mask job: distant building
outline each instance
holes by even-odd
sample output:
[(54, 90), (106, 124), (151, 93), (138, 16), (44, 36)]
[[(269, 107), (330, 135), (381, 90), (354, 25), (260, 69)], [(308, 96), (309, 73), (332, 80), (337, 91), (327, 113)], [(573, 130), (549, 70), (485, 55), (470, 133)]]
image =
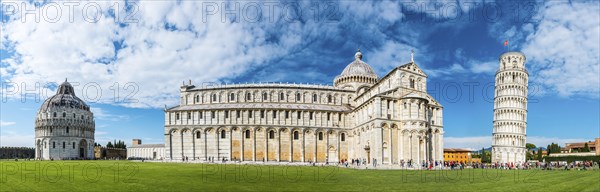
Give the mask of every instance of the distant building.
[(444, 148), (444, 161), (449, 162), (453, 162), (451, 161), (458, 162), (466, 163), (475, 162), (479, 163), (481, 162), (481, 158), (472, 158), (472, 157), (473, 152), (472, 151), (468, 149), (454, 148)]
[(126, 159), (127, 157), (127, 149), (119, 148), (110, 148), (97, 146), (95, 147), (94, 148), (94, 155), (96, 159)]
[[(565, 147), (561, 148), (561, 153), (558, 153), (550, 154), (551, 157), (554, 156), (599, 156), (600, 154), (600, 138), (596, 138), (594, 141), (582, 142), (571, 143), (567, 143), (566, 142)], [(586, 142), (590, 151), (588, 152), (582, 152), (585, 147)]]
[(590, 152), (594, 152), (596, 155), (600, 155), (600, 138), (596, 138), (595, 141), (582, 142), (572, 143), (566, 143), (565, 146), (565, 152), (571, 153), (582, 152), (582, 151), (584, 148), (586, 143), (587, 143), (590, 150)]
[(165, 156), (165, 145), (163, 144), (142, 144), (142, 140), (138, 139), (133, 139), (132, 144), (132, 146), (127, 148), (127, 155), (128, 159), (137, 160), (135, 159), (157, 160), (163, 159)]

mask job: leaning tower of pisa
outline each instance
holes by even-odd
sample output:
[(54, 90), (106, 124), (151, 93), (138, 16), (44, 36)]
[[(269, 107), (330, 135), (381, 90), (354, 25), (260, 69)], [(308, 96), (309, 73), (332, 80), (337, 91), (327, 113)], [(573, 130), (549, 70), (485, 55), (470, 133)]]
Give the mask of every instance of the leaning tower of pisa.
[(524, 162), (526, 157), (526, 150), (525, 146), (526, 142), (527, 112), (528, 73), (525, 67), (526, 58), (524, 54), (520, 52), (506, 52), (499, 57), (499, 68), (496, 73), (495, 80), (494, 114), (493, 125), (492, 158), (492, 162), (505, 163), (515, 163)]

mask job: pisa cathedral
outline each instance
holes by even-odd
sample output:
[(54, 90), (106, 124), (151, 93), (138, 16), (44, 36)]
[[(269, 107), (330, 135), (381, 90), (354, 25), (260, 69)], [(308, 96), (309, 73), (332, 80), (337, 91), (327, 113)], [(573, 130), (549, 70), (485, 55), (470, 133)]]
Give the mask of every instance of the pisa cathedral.
[(412, 58), (410, 62), (396, 67), (382, 77), (378, 77), (372, 68), (362, 60), (362, 54), (359, 49), (354, 58), (333, 81), (333, 86), (323, 85), (288, 84), (273, 83), (196, 86), (190, 82), (180, 87), (180, 105), (165, 109), (165, 158), (173, 160), (206, 160), (210, 158), (218, 160), (292, 162), (338, 162), (342, 160), (363, 159), (369, 163), (386, 164), (396, 164), (402, 161), (420, 163), (424, 161), (443, 161), (443, 107), (431, 96), (426, 92), (427, 75), (419, 68)]
[(527, 107), (528, 79), (528, 73), (525, 67), (526, 58), (524, 54), (519, 52), (506, 52), (499, 57), (499, 67), (495, 79), (494, 115), (492, 143), (492, 162), (503, 163), (521, 163), (526, 161), (526, 146)]

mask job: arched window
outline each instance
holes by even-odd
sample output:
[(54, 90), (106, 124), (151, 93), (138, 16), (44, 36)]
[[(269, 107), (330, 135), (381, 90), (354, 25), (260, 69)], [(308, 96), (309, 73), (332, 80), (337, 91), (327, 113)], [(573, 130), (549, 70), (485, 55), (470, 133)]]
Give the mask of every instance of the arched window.
[(62, 117), (66, 117), (66, 112), (63, 112)]
[(55, 148), (55, 142), (53, 140), (53, 148)]
[(249, 101), (251, 100), (251, 93), (247, 93), (246, 96), (246, 100)]
[(284, 100), (284, 93), (280, 93), (279, 101), (280, 100)]
[(410, 86), (411, 88), (415, 88), (415, 81), (416, 80), (412, 79), (410, 81)]
[(263, 93), (262, 96), (263, 98), (262, 99), (263, 101), (267, 100), (267, 93)]
[(199, 103), (200, 101), (200, 96), (198, 95), (196, 95), (195, 100), (196, 103)]
[(74, 141), (72, 144), (72, 148), (75, 149), (75, 145), (76, 145)]
[(300, 101), (301, 99), (301, 95), (302, 94), (298, 93), (296, 95), (296, 101)]
[(196, 133), (196, 138), (199, 139), (201, 138), (201, 133), (202, 132), (198, 131)]
[(63, 149), (66, 148), (66, 142), (63, 142)]
[(179, 120), (180, 118), (180, 114), (178, 113), (176, 113), (176, 120)]
[(226, 134), (225, 130), (221, 130), (221, 138), (226, 138)]
[(274, 137), (275, 132), (272, 130), (270, 130), (269, 133), (269, 139), (274, 139), (275, 135)]
[(298, 131), (294, 131), (293, 135), (293, 139), (296, 140), (300, 139), (299, 138), (299, 134)]
[(53, 117), (57, 117), (57, 113), (55, 111), (53, 114)]
[(345, 133), (342, 133), (341, 136), (341, 141), (345, 141)]
[(50, 133), (52, 133), (53, 128), (50, 128)]
[(232, 93), (230, 95), (230, 101), (234, 101), (235, 99), (235, 95), (236, 94)]
[(81, 119), (84, 119), (84, 117), (85, 116), (81, 115)]
[(215, 102), (217, 101), (217, 96), (218, 95), (214, 94), (212, 96), (212, 101)]
[(76, 118), (76, 114), (74, 112), (73, 114), (73, 118)]
[(245, 133), (245, 138), (249, 139), (250, 137), (250, 130), (246, 130)]
[(319, 140), (323, 140), (323, 133), (321, 132), (319, 132), (318, 137)]
[(332, 103), (332, 96), (330, 95), (326, 96), (328, 97), (328, 103)]
[(69, 133), (69, 127), (66, 127), (66, 133)]
[(313, 102), (317, 102), (317, 94), (313, 94)]

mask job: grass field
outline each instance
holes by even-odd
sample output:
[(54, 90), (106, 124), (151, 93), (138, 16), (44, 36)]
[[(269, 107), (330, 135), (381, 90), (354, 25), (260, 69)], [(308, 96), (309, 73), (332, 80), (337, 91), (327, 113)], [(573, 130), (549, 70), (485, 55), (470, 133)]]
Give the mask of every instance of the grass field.
[(552, 171), (532, 170), (523, 171), (467, 169), (460, 171), (426, 171), (404, 170), (361, 170), (332, 167), (274, 166), (196, 164), (135, 162), (121, 161), (51, 161), (38, 162), (32, 161), (0, 161), (0, 191), (145, 191), (339, 191), (600, 191), (600, 171), (596, 169), (592, 171), (568, 171), (556, 170)]

